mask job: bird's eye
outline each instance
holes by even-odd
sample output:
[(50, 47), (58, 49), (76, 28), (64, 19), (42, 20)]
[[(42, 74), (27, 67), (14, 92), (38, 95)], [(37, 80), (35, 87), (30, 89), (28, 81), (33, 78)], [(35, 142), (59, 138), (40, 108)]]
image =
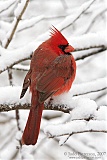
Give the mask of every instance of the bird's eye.
[(58, 46), (64, 53), (65, 48), (69, 45), (68, 44), (66, 45), (60, 45)]

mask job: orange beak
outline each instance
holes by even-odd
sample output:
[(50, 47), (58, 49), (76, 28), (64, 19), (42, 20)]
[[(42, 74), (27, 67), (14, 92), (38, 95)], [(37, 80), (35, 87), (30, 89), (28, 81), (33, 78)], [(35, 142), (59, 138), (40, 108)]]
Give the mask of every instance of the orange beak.
[(65, 49), (64, 51), (67, 53), (68, 52), (73, 52), (74, 50), (74, 48), (70, 45), (68, 45)]

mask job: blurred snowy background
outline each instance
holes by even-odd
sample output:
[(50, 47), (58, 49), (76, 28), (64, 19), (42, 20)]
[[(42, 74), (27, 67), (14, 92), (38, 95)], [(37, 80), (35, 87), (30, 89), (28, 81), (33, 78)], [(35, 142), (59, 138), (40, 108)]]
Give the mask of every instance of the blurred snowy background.
[[(107, 100), (106, 90), (107, 86), (106, 79), (107, 74), (106, 59), (106, 52), (107, 48), (106, 37), (106, 15), (107, 7), (104, 0), (93, 0), (89, 1), (83, 0), (38, 0), (0, 0), (0, 112), (0, 160), (29, 160), (37, 159), (40, 160), (57, 160), (74, 159), (75, 156), (78, 159), (93, 159), (106, 160), (106, 135), (107, 131), (106, 124)], [(77, 73), (75, 81), (70, 92), (54, 99), (53, 104), (66, 104), (70, 114), (58, 111), (44, 110), (41, 125), (40, 133), (37, 145), (33, 146), (25, 146), (21, 147), (20, 140), (29, 112), (28, 110), (20, 110), (5, 112), (7, 107), (11, 109), (15, 106), (20, 108), (19, 105), (28, 104), (30, 103), (30, 96), (28, 92), (23, 100), (19, 100), (23, 80), (29, 68), (30, 60), (32, 52), (45, 40), (49, 37), (49, 28), (53, 25), (61, 31), (75, 49), (73, 53), (77, 64)]]

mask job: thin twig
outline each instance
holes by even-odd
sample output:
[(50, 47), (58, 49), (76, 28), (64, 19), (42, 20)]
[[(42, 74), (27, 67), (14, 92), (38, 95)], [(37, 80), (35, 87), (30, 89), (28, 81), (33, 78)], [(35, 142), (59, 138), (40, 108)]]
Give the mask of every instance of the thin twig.
[(70, 134), (68, 133), (56, 135), (51, 135), (49, 132), (48, 136), (49, 138), (53, 138), (62, 136), (69, 135), (69, 137), (75, 134), (83, 133), (90, 132), (95, 132), (99, 133), (97, 132), (107, 133), (107, 130), (102, 130), (90, 129), (86, 129), (88, 130), (76, 131), (75, 131)]
[(96, 92), (102, 91), (107, 89), (107, 87), (102, 88), (97, 90), (91, 90), (91, 92), (89, 91), (86, 92), (73, 95), (74, 96), (79, 96), (91, 93)]
[(12, 70), (10, 67), (7, 71), (8, 71), (8, 76), (10, 85), (12, 86), (13, 84), (12, 80), (13, 82)]
[[(66, 144), (65, 143), (65, 147), (67, 147), (69, 151), (69, 148), (72, 152), (64, 152), (65, 157), (66, 156), (69, 156), (68, 158), (71, 159), (71, 158), (69, 155), (65, 155), (68, 153), (72, 153), (73, 151), (74, 155), (77, 155), (75, 154), (82, 156), (82, 159), (89, 160), (90, 160), (89, 157), (88, 157), (80, 152), (80, 150), (79, 152), (76, 146), (75, 148), (75, 146), (71, 144), (72, 145)], [(53, 139), (58, 143), (59, 143), (59, 141), (57, 137)], [(73, 160), (74, 158), (77, 159), (75, 158), (77, 157), (73, 156)], [(79, 143), (79, 140), (78, 141)], [(77, 142), (77, 141), (76, 140), (76, 142)], [(80, 157), (79, 158), (80, 160)]]
[(76, 61), (85, 59), (86, 58), (100, 53), (106, 50), (107, 50), (107, 48), (102, 48), (96, 51), (94, 51), (90, 53), (83, 55), (79, 57), (75, 58)]
[(21, 62), (28, 60), (30, 60), (32, 56), (32, 52), (31, 55), (25, 58), (21, 59), (18, 60), (12, 63), (11, 65), (7, 66), (8, 67), (2, 70), (0, 70), (0, 74), (1, 73), (8, 69), (13, 67), (15, 65)]
[(107, 49), (107, 46), (103, 45), (97, 45), (95, 46), (96, 45), (92, 46), (81, 48), (76, 48), (74, 51), (74, 52), (86, 50), (98, 48), (99, 50), (99, 48), (102, 49), (100, 48), (105, 49)]
[[(16, 119), (18, 131), (21, 131), (19, 120), (20, 120), (19, 111), (17, 108), (15, 111), (16, 115)], [(20, 147), (21, 149), (22, 145), (21, 140), (18, 139)]]
[(28, 71), (29, 69), (24, 68), (20, 68), (12, 66), (14, 67), (12, 68), (13, 70), (24, 71)]
[(102, 93), (95, 98), (95, 101), (97, 101), (101, 98), (107, 94), (106, 91)]

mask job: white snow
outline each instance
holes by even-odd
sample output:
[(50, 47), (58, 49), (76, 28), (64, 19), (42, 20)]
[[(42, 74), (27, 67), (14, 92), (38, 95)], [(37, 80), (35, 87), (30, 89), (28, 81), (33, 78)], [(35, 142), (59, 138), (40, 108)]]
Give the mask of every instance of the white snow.
[(80, 95), (84, 93), (88, 93), (92, 92), (96, 90), (96, 91), (104, 88), (107, 88), (107, 82), (106, 84), (107, 77), (105, 77), (103, 78), (95, 79), (95, 80), (88, 82), (82, 83), (78, 84), (80, 83), (76, 84), (73, 84), (70, 90), (70, 93), (74, 95), (79, 95), (80, 93)]
[(15, 16), (18, 17), (22, 11), (25, 5), (26, 1), (27, 0), (21, 0), (20, 4), (19, 2), (18, 5), (14, 12)]
[(100, 106), (100, 108), (98, 110), (97, 112), (96, 110), (95, 119), (100, 120), (107, 120), (107, 107), (105, 106)]
[(79, 120), (75, 120), (75, 121), (64, 123), (66, 124), (51, 125), (46, 126), (44, 130), (45, 134), (46, 134), (50, 137), (51, 136), (63, 135), (67, 135), (73, 132), (75, 132), (84, 131), (84, 130), (86, 127), (86, 121)]
[(12, 32), (17, 20), (15, 16), (13, 23), (12, 21), (11, 27), (7, 34), (6, 35), (6, 36), (2, 42), (3, 47), (5, 47), (6, 44), (9, 39), (10, 41), (10, 37), (12, 33)]
[(20, 31), (25, 29), (28, 28), (32, 27), (34, 25), (44, 18), (44, 15), (40, 15), (40, 16), (29, 18), (31, 19), (26, 19), (21, 21), (21, 24), (20, 22), (17, 28), (17, 32), (21, 32)]
[(95, 130), (100, 131), (105, 130), (107, 133), (107, 121), (101, 120), (90, 120), (87, 124), (87, 128), (90, 130)]
[(1, 14), (4, 10), (8, 10), (6, 9), (13, 4), (15, 4), (13, 3), (17, 0), (7, 0), (9, 1), (5, 1), (1, 2), (0, 6), (0, 10)]
[(22, 135), (21, 131), (18, 131), (16, 134), (16, 140), (21, 140)]
[(21, 152), (22, 152), (23, 159), (25, 160), (29, 159), (30, 160), (34, 160), (34, 158), (32, 154), (33, 145), (32, 147), (31, 145), (29, 146), (23, 145), (22, 148)]
[(18, 69), (27, 70), (27, 72), (30, 68), (30, 66), (26, 65), (16, 64), (18, 65), (14, 65), (13, 68), (14, 69)]
[(45, 134), (47, 134), (48, 137), (57, 136), (55, 137), (60, 136), (67, 135), (78, 132), (86, 132), (91, 130), (96, 131), (106, 131), (107, 133), (107, 126), (106, 124), (107, 122), (102, 120), (103, 121), (93, 120), (88, 121), (90, 122), (83, 120), (74, 120), (76, 121), (71, 121), (64, 124), (53, 125), (53, 124), (46, 126), (44, 130)]
[(61, 30), (67, 26), (73, 23), (75, 20), (76, 18), (77, 20), (78, 16), (80, 16), (82, 12), (88, 8), (94, 1), (95, 0), (91, 0), (87, 2), (86, 2), (82, 5), (80, 6), (82, 7), (80, 7), (75, 10), (75, 14), (73, 16), (72, 14), (67, 16), (58, 26), (57, 24), (57, 27), (60, 31)]
[(91, 117), (94, 117), (95, 115), (95, 114), (97, 107), (97, 103), (96, 105), (95, 101), (85, 98), (85, 99), (80, 98), (80, 99), (77, 100), (77, 105), (76, 103), (77, 106), (70, 112), (71, 116), (71, 120), (78, 119), (87, 119)]
[(9, 86), (7, 87), (0, 87), (0, 104), (17, 104), (22, 103), (22, 104), (26, 103), (30, 103), (30, 99), (29, 88), (28, 90), (26, 94), (27, 95), (23, 97), (25, 98), (20, 99), (20, 96), (22, 87), (18, 87), (14, 86), (14, 87)]
[(81, 35), (74, 37), (70, 37), (72, 38), (68, 39), (69, 43), (76, 49), (82, 48), (80, 49), (84, 48), (88, 48), (93, 47), (102, 46), (102, 45), (107, 47), (107, 43), (106, 39), (105, 34), (107, 31), (105, 30), (104, 32), (104, 30), (96, 33), (90, 33), (86, 34), (79, 36)]
[(0, 48), (0, 52), (2, 55), (0, 58), (0, 69), (5, 69), (5, 68), (13, 63), (17, 62), (17, 61), (25, 58), (30, 56), (32, 53), (32, 52), (36, 47), (37, 46), (40, 44), (36, 43), (33, 41), (33, 42), (29, 44), (26, 46), (22, 47), (18, 49), (10, 50), (9, 51), (4, 49), (1, 47)]

